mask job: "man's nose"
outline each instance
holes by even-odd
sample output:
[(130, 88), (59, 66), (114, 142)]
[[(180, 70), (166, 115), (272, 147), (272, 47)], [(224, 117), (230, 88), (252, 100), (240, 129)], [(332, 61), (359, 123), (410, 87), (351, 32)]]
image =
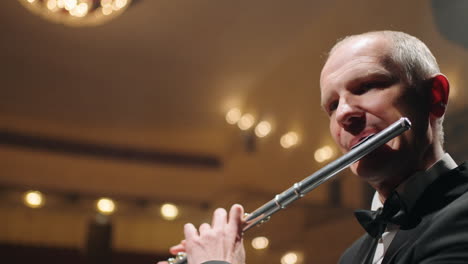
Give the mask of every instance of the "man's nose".
[(351, 133), (358, 133), (364, 128), (365, 124), (365, 112), (355, 101), (345, 98), (341, 98), (336, 111), (336, 119), (339, 125), (347, 131)]

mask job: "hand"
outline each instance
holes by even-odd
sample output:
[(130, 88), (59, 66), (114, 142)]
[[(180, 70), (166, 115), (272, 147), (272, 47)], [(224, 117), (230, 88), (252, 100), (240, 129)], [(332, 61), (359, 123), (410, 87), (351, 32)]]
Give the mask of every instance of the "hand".
[(245, 252), (242, 239), (242, 227), (243, 223), (242, 218), (244, 211), (241, 205), (232, 205), (228, 217), (226, 210), (221, 208), (216, 209), (213, 215), (212, 225), (205, 223), (201, 225), (198, 231), (190, 222), (184, 226), (185, 241), (178, 245), (171, 248), (171, 253), (176, 253), (184, 250), (186, 251), (189, 264), (199, 264), (211, 260), (219, 260), (228, 262), (232, 264), (245, 264)]

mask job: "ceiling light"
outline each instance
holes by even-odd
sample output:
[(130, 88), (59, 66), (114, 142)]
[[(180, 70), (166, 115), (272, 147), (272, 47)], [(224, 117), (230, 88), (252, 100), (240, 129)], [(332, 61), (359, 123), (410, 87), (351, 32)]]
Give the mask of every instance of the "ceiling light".
[(234, 125), (235, 124), (240, 120), (241, 116), (241, 111), (237, 108), (233, 108), (229, 110), (226, 115), (226, 121), (230, 124)]
[(240, 119), (237, 124), (238, 124), (238, 127), (242, 130), (247, 130), (253, 126), (255, 122), (255, 118), (250, 114), (244, 114)]
[(173, 220), (178, 216), (179, 212), (178, 207), (173, 204), (167, 203), (162, 205), (160, 211), (163, 218), (167, 220)]
[(116, 207), (115, 203), (112, 199), (106, 198), (102, 198), (97, 201), (96, 206), (99, 212), (103, 214), (108, 215), (112, 214), (115, 211)]
[(25, 193), (23, 197), (24, 204), (31, 208), (39, 208), (43, 206), (45, 201), (44, 202), (44, 197), (42, 193), (38, 191), (29, 191)]
[(77, 4), (77, 0), (63, 0), (65, 9), (68, 11), (70, 11), (76, 7), (78, 3)]
[(282, 258), (281, 259), (281, 264), (295, 264), (302, 263), (303, 261), (303, 254), (298, 252), (289, 252), (285, 254), (284, 254)]
[(289, 148), (297, 144), (299, 139), (299, 138), (296, 132), (288, 132), (281, 137), (280, 142), (281, 146), (284, 148)]
[(43, 0), (39, 1), (33, 0), (17, 0), (29, 10), (52, 22), (73, 26), (90, 26), (104, 23), (116, 17), (126, 10), (131, 3), (131, 0)]
[(252, 244), (251, 242), (253, 248), (259, 250), (267, 248), (269, 244), (269, 240), (265, 237), (261, 236), (260, 237), (256, 237), (252, 240)]
[(333, 157), (334, 153), (333, 149), (329, 146), (325, 146), (316, 150), (314, 156), (315, 160), (320, 163), (325, 161), (328, 160)]
[(261, 121), (256, 127), (255, 130), (255, 134), (259, 137), (264, 137), (268, 135), (271, 131), (271, 126), (269, 122), (265, 121)]

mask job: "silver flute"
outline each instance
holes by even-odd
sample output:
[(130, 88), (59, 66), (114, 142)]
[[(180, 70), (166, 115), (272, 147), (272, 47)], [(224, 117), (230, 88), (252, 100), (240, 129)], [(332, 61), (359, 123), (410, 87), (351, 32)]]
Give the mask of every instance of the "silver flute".
[[(339, 158), (331, 162), (311, 175), (307, 177), (298, 183), (294, 183), (292, 187), (277, 195), (271, 200), (251, 213), (246, 215), (245, 224), (243, 228), (243, 233), (254, 226), (268, 221), (273, 214), (286, 207), (320, 185), (365, 156), (374, 150), (385, 144), (392, 139), (400, 135), (404, 132), (411, 128), (411, 123), (408, 118), (403, 117), (385, 129), (376, 134), (369, 136), (353, 147), (350, 151)], [(187, 264), (187, 259), (185, 253), (181, 252), (174, 258), (167, 259), (169, 264)]]

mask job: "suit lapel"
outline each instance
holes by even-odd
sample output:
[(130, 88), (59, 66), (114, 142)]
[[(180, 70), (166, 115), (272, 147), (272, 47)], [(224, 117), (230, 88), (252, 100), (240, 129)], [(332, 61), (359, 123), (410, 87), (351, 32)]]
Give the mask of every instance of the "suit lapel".
[(411, 245), (419, 237), (418, 234), (424, 230), (428, 226), (430, 222), (428, 218), (426, 218), (416, 227), (410, 230), (400, 230), (398, 231), (386, 252), (382, 262), (382, 264), (392, 263), (392, 261), (400, 250), (404, 249), (407, 245)]
[(366, 257), (372, 249), (372, 245), (374, 241), (374, 237), (373, 239), (370, 235), (366, 234), (357, 252), (355, 257), (352, 262), (354, 264), (360, 264), (364, 263), (362, 262)]
[(413, 211), (414, 217), (421, 217), (422, 219), (420, 223), (414, 228), (409, 230), (399, 230), (390, 245), (385, 254), (382, 264), (393, 263), (396, 255), (404, 249), (408, 249), (418, 238), (420, 233), (424, 231), (430, 224), (434, 213), (438, 211), (457, 198), (468, 190), (468, 177), (465, 164), (463, 164), (450, 172), (440, 176), (435, 182), (428, 187), (417, 202)]

